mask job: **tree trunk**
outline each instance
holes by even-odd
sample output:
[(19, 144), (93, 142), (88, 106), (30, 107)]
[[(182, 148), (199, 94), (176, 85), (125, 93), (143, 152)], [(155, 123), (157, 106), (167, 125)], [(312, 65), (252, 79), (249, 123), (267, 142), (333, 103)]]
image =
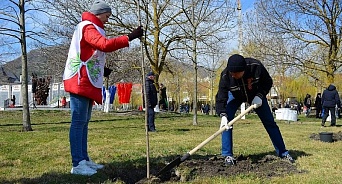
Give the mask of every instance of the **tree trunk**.
[(22, 76), (21, 87), (21, 91), (23, 106), (23, 131), (33, 131), (32, 126), (31, 128), (30, 114), (29, 110), (28, 89), (28, 81), (27, 60), (26, 40), (25, 19), (25, 10), (24, 6), (25, 4), (25, 0), (20, 0), (19, 2), (20, 16), (20, 24), (21, 28), (20, 30), (21, 40), (22, 60)]
[(194, 90), (193, 107), (194, 112), (193, 119), (193, 125), (197, 125), (198, 124), (197, 119), (197, 95), (198, 91), (197, 82), (197, 75), (198, 71), (197, 60), (197, 45), (196, 34), (196, 30), (194, 27), (194, 31), (193, 50), (193, 58), (195, 74), (194, 77)]

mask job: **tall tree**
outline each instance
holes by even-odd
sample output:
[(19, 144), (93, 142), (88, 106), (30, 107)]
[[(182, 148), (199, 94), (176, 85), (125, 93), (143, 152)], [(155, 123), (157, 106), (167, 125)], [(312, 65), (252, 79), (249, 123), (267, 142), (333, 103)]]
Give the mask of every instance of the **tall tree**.
[(28, 78), (29, 78), (27, 70), (27, 39), (38, 40), (40, 39), (41, 33), (34, 28), (35, 20), (33, 14), (29, 13), (35, 11), (39, 11), (33, 8), (34, 0), (20, 0), (17, 2), (13, 0), (10, 0), (6, 2), (2, 2), (2, 6), (0, 9), (0, 24), (2, 24), (0, 27), (0, 32), (1, 40), (3, 40), (4, 45), (0, 46), (2, 48), (9, 46), (13, 47), (13, 50), (18, 49), (20, 44), (22, 67), (22, 74), (21, 93), (23, 104), (23, 131), (32, 131), (30, 116), (29, 106), (28, 91)]
[[(256, 13), (253, 19), (263, 23), (261, 26), (271, 35), (275, 38), (281, 38), (286, 45), (286, 50), (283, 50), (277, 54), (282, 55), (300, 70), (315, 79), (316, 71), (325, 73), (329, 83), (334, 83), (334, 74), (341, 66), (341, 56), (342, 18), (342, 2), (338, 0), (295, 0), (284, 0), (280, 1), (276, 0), (260, 0), (255, 4)], [(272, 47), (268, 42), (259, 42), (262, 46), (270, 48)], [(258, 33), (253, 34), (258, 36)]]
[(28, 89), (28, 82), (27, 61), (27, 55), (26, 40), (26, 36), (25, 15), (25, 0), (20, 0), (18, 6), (19, 6), (20, 16), (19, 20), (20, 34), (20, 39), (22, 54), (22, 78), (21, 93), (23, 101), (23, 130), (26, 131), (32, 131), (30, 116), (29, 108)]
[[(203, 54), (205, 55), (209, 52), (214, 48), (219, 48), (217, 43), (219, 43), (227, 39), (228, 31), (231, 31), (233, 25), (231, 20), (234, 16), (234, 11), (232, 4), (227, 1), (212, 0), (206, 1), (200, 0), (196, 0), (186, 1), (182, 0), (181, 6), (180, 8), (185, 16), (186, 17), (178, 17), (174, 20), (180, 28), (183, 36), (184, 34), (184, 38), (179, 41), (183, 46), (184, 51), (189, 57), (193, 65), (194, 71), (193, 78), (194, 82), (193, 97), (193, 111), (194, 109), (193, 125), (197, 125), (198, 91), (198, 59), (199, 55)], [(188, 40), (192, 42), (188, 45)]]

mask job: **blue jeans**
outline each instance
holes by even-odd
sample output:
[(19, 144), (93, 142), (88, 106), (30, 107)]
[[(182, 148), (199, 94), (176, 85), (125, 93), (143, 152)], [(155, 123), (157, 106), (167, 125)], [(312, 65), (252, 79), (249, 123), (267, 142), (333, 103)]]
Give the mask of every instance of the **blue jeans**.
[[(281, 134), (279, 128), (274, 120), (271, 110), (267, 102), (267, 98), (263, 98), (262, 100), (262, 104), (259, 108), (255, 109), (255, 111), (259, 117), (271, 140), (276, 151), (277, 155), (281, 157), (286, 155), (288, 152), (285, 147), (285, 145)], [(228, 131), (224, 131), (222, 134), (222, 156), (233, 156), (233, 129), (229, 129)], [(227, 104), (226, 112), (228, 117), (227, 116), (228, 121), (231, 121), (235, 116), (237, 109), (241, 106), (242, 102), (235, 99), (232, 99), (229, 97), (230, 98)]]
[(80, 161), (85, 160), (89, 160), (87, 149), (88, 126), (89, 121), (91, 117), (92, 108), (93, 100), (85, 97), (70, 93), (70, 100), (71, 118), (71, 122), (69, 136), (71, 154), (73, 167), (76, 167)]
[(155, 129), (155, 125), (154, 121), (155, 119), (155, 115), (154, 108), (150, 107), (147, 108), (148, 112), (148, 129), (149, 131), (153, 131), (157, 130)]

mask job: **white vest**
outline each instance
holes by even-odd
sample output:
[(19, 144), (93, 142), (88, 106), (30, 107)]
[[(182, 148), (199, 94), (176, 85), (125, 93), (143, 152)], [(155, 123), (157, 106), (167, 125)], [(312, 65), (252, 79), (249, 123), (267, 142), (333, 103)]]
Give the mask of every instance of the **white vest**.
[(86, 61), (81, 61), (80, 56), (81, 55), (80, 42), (82, 38), (82, 31), (84, 26), (91, 24), (93, 24), (98, 31), (99, 31), (101, 35), (105, 36), (105, 31), (101, 28), (89, 21), (81, 21), (77, 26), (72, 39), (69, 50), (68, 57), (66, 63), (65, 72), (64, 70), (63, 80), (67, 80), (71, 78), (77, 74), (79, 76), (78, 83), (80, 78), (80, 70), (83, 65), (86, 66), (88, 77), (92, 85), (97, 88), (102, 88), (103, 84), (103, 78), (105, 62), (105, 53), (101, 51), (96, 50), (90, 58)]

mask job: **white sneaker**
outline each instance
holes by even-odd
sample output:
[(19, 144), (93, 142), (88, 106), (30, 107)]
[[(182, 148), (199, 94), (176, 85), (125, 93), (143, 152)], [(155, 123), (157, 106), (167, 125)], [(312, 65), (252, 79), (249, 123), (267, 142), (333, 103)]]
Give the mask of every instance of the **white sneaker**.
[(83, 161), (80, 161), (78, 166), (76, 167), (72, 167), (71, 172), (71, 174), (83, 175), (90, 176), (96, 173), (97, 173), (97, 171), (91, 168), (87, 165), (87, 161), (85, 160), (81, 160)]
[(98, 164), (94, 162), (90, 159), (88, 160), (90, 161), (86, 161), (86, 165), (90, 167), (90, 168), (96, 170), (101, 169), (105, 166), (104, 165)]

